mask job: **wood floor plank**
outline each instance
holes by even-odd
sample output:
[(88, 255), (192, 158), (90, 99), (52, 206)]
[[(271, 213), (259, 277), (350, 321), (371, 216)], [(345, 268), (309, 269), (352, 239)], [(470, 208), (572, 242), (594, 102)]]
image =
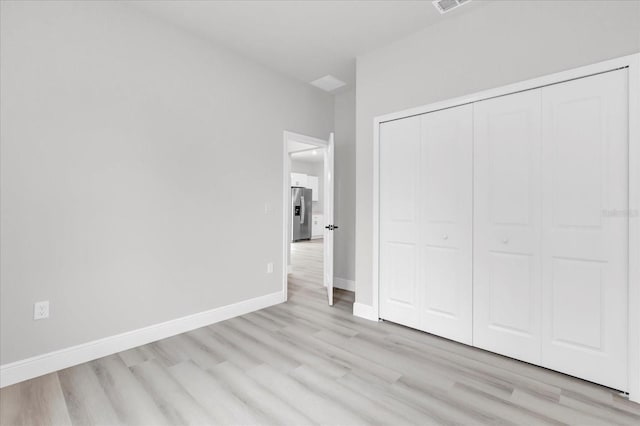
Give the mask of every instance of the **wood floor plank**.
[(130, 370), (126, 366), (120, 357), (114, 355), (91, 361), (90, 365), (101, 384), (114, 409), (124, 424), (144, 425), (145, 424), (166, 425), (171, 424), (155, 403), (152, 397), (147, 391), (137, 380)]
[(461, 383), (456, 383), (450, 391), (449, 394), (452, 399), (456, 400), (462, 405), (468, 405), (473, 407), (478, 410), (496, 413), (500, 418), (515, 422), (517, 424), (554, 425), (562, 425), (563, 423), (545, 415), (541, 412), (532, 411), (513, 403), (507, 398), (503, 398), (468, 385)]
[(375, 401), (379, 408), (375, 412), (381, 408), (392, 412), (406, 419), (408, 424), (420, 425), (433, 424), (445, 424), (439, 418), (428, 411), (422, 404), (418, 404), (414, 401), (410, 401), (394, 393), (388, 384), (374, 376), (370, 375), (363, 371), (353, 371), (338, 379), (338, 382), (351, 389)]
[(225, 361), (229, 361), (246, 370), (259, 366), (263, 363), (256, 355), (239, 346), (237, 342), (231, 341), (217, 331), (215, 325), (195, 330), (189, 334), (215, 353)]
[(316, 424), (311, 419), (296, 407), (287, 403), (270, 390), (272, 386), (264, 386), (254, 380), (233, 364), (228, 362), (224, 362), (210, 369), (210, 374), (221, 382), (225, 383), (233, 394), (253, 408), (254, 411), (262, 413), (263, 418), (269, 419), (269, 423), (280, 425), (305, 425)]
[(218, 381), (212, 376), (191, 362), (185, 362), (173, 366), (169, 368), (170, 373), (213, 419), (215, 424), (248, 424), (253, 425), (269, 423), (236, 396), (222, 383)]
[[(447, 393), (441, 389), (427, 385), (422, 387), (417, 386), (413, 383), (408, 383), (405, 381), (400, 380), (391, 385), (389, 390), (397, 397), (410, 403), (420, 406), (422, 410), (428, 413), (428, 418), (433, 420), (428, 423), (452, 425), (496, 424), (496, 417), (484, 417), (482, 413), (471, 409), (463, 405), (458, 408), (456, 403), (447, 399)], [(441, 401), (446, 401), (445, 405)]]
[(205, 370), (225, 361), (222, 357), (218, 357), (207, 347), (186, 334), (182, 334), (177, 336), (179, 343), (182, 347), (189, 355), (189, 359), (201, 368)]
[(249, 353), (254, 357), (260, 359), (262, 363), (267, 364), (283, 372), (287, 372), (301, 365), (293, 358), (289, 354), (278, 351), (278, 347), (274, 347), (264, 343), (252, 336), (239, 332), (234, 328), (226, 324), (219, 324), (215, 329), (217, 333), (237, 348), (241, 348), (245, 351)]
[(566, 406), (599, 418), (603, 421), (612, 421), (618, 424), (635, 425), (640, 425), (640, 415), (632, 415), (609, 404), (606, 404), (586, 398), (579, 394), (573, 393), (568, 395), (564, 393), (561, 396), (559, 401), (560, 405)]
[[(515, 389), (511, 399), (512, 402), (529, 410), (534, 411), (545, 412), (549, 416), (556, 419), (561, 422), (569, 424), (594, 425), (602, 424), (607, 421), (572, 408), (561, 405), (557, 402), (546, 399), (522, 389)], [(616, 424), (613, 420), (609, 419), (610, 424)]]
[(145, 346), (133, 348), (119, 353), (118, 354), (127, 367), (133, 366), (155, 358), (155, 355), (148, 350)]
[(228, 325), (236, 332), (252, 336), (263, 344), (272, 348), (280, 354), (293, 360), (299, 365), (308, 365), (320, 369), (333, 377), (339, 377), (345, 374), (349, 369), (332, 360), (311, 351), (303, 344), (296, 340), (291, 340), (277, 333), (268, 333), (267, 330), (242, 318), (238, 318), (238, 321)]
[(308, 348), (317, 352), (339, 364), (350, 371), (363, 369), (389, 384), (393, 383), (402, 376), (402, 374), (386, 365), (369, 360), (365, 355), (357, 352), (347, 350), (343, 347), (339, 345), (332, 345), (318, 338), (314, 334), (310, 335), (305, 333), (300, 332), (297, 328), (292, 327), (277, 332), (294, 341), (303, 342)]
[(266, 387), (269, 387), (276, 396), (290, 405), (294, 406), (310, 417), (315, 423), (324, 424), (333, 424), (362, 425), (367, 424), (366, 420), (337, 403), (314, 392), (309, 388), (298, 381), (287, 375), (281, 373), (267, 365), (262, 365), (247, 371), (247, 374), (259, 383)]
[(190, 360), (191, 354), (186, 351), (181, 344), (182, 340), (180, 336), (175, 336), (160, 340), (144, 346), (152, 355), (150, 356), (151, 360), (154, 360), (161, 364), (165, 367), (169, 367)]
[(334, 379), (320, 373), (314, 369), (303, 365), (291, 372), (290, 375), (305, 386), (324, 398), (329, 399), (349, 410), (354, 412), (368, 424), (397, 425), (403, 425), (408, 423), (407, 419), (390, 410), (379, 410), (376, 402), (340, 383), (336, 383)]
[(51, 373), (27, 381), (3, 388), (0, 395), (0, 425), (72, 425), (57, 373)]
[(213, 420), (207, 413), (198, 403), (191, 394), (172, 377), (164, 366), (158, 360), (153, 360), (131, 367), (133, 373), (154, 400), (159, 408), (172, 424), (177, 425), (203, 425), (212, 424)]
[(58, 376), (65, 399), (69, 415), (74, 425), (112, 425), (121, 423), (122, 419), (119, 418), (110, 401), (93, 370), (89, 364), (82, 364), (58, 372)]
[(475, 358), (475, 354), (461, 355), (455, 352), (456, 348), (449, 343), (449, 347), (443, 348), (432, 345), (415, 342), (396, 336), (389, 336), (384, 339), (393, 343), (389, 346), (383, 342), (379, 344), (392, 350), (396, 350), (404, 354), (411, 353), (423, 356), (423, 361), (427, 361), (433, 367), (452, 375), (463, 374), (469, 383), (482, 383), (486, 386), (491, 386), (498, 391), (502, 390), (511, 393), (515, 387), (525, 388), (530, 392), (538, 394), (543, 398), (558, 401), (561, 393), (561, 388), (515, 373), (509, 369), (505, 369), (492, 364), (482, 362)]

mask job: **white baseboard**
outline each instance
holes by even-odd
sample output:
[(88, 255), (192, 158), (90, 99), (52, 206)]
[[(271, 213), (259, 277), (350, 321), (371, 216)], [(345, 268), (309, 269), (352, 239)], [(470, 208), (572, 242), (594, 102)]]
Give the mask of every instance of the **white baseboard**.
[(359, 303), (353, 303), (353, 315), (361, 318), (373, 321), (378, 321), (379, 319), (372, 306)]
[(67, 348), (3, 365), (0, 366), (0, 388), (109, 355), (169, 337), (264, 308), (284, 302), (282, 291), (273, 293), (172, 320)]
[(338, 277), (334, 277), (334, 287), (339, 288), (341, 289), (355, 292), (355, 282), (354, 280), (350, 280)]

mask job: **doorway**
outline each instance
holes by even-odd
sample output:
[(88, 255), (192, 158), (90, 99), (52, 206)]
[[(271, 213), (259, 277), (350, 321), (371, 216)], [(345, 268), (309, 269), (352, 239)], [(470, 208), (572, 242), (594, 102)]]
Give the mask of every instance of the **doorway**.
[(333, 305), (333, 231), (336, 227), (333, 222), (333, 134), (326, 140), (284, 131), (284, 181), (283, 185), (284, 197), (283, 215), (284, 233), (284, 271), (286, 271), (283, 284), (284, 298), (287, 298), (289, 280), (299, 286), (318, 289), (325, 286), (328, 304)]

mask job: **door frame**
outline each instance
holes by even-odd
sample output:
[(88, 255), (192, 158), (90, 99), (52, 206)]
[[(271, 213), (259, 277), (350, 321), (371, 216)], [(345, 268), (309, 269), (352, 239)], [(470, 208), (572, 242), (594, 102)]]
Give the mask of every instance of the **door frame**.
[[(291, 225), (289, 221), (289, 211), (291, 204), (291, 186), (290, 175), (291, 171), (288, 144), (290, 141), (313, 145), (323, 150), (328, 149), (328, 141), (313, 137), (285, 130), (283, 133), (283, 178), (282, 182), (283, 192), (283, 204), (282, 217), (283, 229), (282, 236), (283, 240), (282, 269), (283, 274), (282, 293), (283, 302), (287, 302), (288, 296), (289, 251), (289, 247), (291, 243)], [(323, 251), (323, 261), (325, 260)], [(307, 150), (295, 151), (302, 152)]]
[(379, 130), (382, 123), (427, 113), (555, 84), (623, 68), (628, 68), (629, 133), (629, 214), (628, 305), (628, 390), (630, 400), (640, 403), (640, 261), (640, 185), (640, 53), (630, 55), (616, 58), (577, 68), (499, 87), (456, 98), (379, 116), (373, 119), (373, 182), (372, 289), (372, 306), (361, 310), (354, 310), (354, 315), (373, 320), (379, 320), (379, 254), (380, 200), (379, 196), (380, 184), (380, 149)]

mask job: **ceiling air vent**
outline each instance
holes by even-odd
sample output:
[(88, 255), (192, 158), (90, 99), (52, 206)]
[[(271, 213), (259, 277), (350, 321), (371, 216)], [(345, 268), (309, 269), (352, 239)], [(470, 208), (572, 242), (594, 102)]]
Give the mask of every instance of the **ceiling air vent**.
[(454, 9), (464, 4), (471, 2), (471, 0), (436, 0), (432, 2), (432, 3), (437, 10), (442, 14)]

